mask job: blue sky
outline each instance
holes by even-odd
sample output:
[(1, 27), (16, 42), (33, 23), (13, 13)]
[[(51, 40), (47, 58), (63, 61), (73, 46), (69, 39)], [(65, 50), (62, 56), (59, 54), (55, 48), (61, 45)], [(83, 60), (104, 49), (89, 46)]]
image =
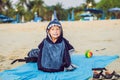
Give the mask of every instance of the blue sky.
[[(83, 2), (84, 4), (86, 0), (43, 0), (45, 4), (46, 5), (51, 6), (52, 5), (56, 5), (58, 2), (62, 4), (63, 8), (67, 8), (74, 7), (81, 5)], [(14, 2), (12, 3), (15, 3), (20, 0), (11, 0)], [(99, 2), (101, 0), (96, 0), (94, 1)]]

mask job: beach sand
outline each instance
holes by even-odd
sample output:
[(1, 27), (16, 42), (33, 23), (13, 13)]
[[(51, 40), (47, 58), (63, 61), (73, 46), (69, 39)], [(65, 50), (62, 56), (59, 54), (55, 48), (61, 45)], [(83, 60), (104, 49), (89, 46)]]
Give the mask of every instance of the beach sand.
[[(65, 21), (61, 22), (63, 27), (64, 35), (65, 38), (68, 39), (70, 43), (74, 46), (76, 53), (83, 54), (84, 54), (86, 50), (90, 49), (93, 53), (93, 55), (119, 55), (120, 57), (120, 20), (99, 20), (97, 21), (81, 21), (67, 22)], [(27, 56), (27, 54), (31, 49), (36, 48), (37, 48), (39, 44), (46, 36), (46, 27), (48, 24), (48, 22), (42, 22), (36, 23), (30, 22), (28, 23), (10, 24), (0, 24), (0, 71), (6, 70), (9, 69), (14, 68), (23, 64), (25, 63), (23, 62), (19, 62), (21, 63), (16, 62), (15, 64), (11, 65), (10, 63), (14, 60), (19, 58), (23, 58)], [(112, 71), (113, 70), (114, 70), (119, 73), (120, 73), (120, 59), (117, 59), (107, 66), (108, 69)]]

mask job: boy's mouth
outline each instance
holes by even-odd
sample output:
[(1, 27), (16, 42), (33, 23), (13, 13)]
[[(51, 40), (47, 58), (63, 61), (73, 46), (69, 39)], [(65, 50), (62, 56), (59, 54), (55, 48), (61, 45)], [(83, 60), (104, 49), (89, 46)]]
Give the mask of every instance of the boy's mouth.
[(58, 34), (53, 34), (54, 36), (58, 36)]

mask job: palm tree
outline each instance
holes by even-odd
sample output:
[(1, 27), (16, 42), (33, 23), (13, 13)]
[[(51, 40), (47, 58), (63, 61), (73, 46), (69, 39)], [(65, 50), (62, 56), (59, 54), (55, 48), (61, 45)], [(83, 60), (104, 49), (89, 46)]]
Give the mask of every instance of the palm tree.
[(33, 13), (37, 12), (38, 16), (43, 16), (44, 14), (44, 5), (43, 7), (44, 2), (41, 0), (35, 0), (30, 2), (31, 4), (31, 10)]
[(6, 13), (4, 13), (8, 16), (13, 17), (14, 13), (14, 10), (10, 1), (11, 0), (6, 0), (5, 7)]
[(0, 0), (0, 13), (4, 14), (5, 15), (11, 17), (15, 17), (13, 16), (14, 14), (14, 9), (13, 8), (10, 0)]
[(6, 0), (0, 0), (0, 13), (2, 13), (2, 11), (3, 11), (5, 6)]
[(21, 20), (24, 22), (24, 19), (28, 21), (28, 20), (32, 20), (30, 19), (34, 17), (31, 16), (30, 8), (31, 10), (29, 2), (30, 4), (30, 1), (28, 0), (20, 0), (18, 4), (17, 3), (16, 14), (19, 14)]
[(61, 20), (67, 20), (67, 11), (62, 8), (62, 4), (60, 3), (58, 3), (54, 6), (54, 10), (56, 10), (58, 19)]
[(44, 17), (43, 15), (44, 20), (48, 20), (47, 21), (51, 20), (51, 17), (53, 13), (54, 9), (54, 7), (52, 6), (46, 6), (44, 9)]

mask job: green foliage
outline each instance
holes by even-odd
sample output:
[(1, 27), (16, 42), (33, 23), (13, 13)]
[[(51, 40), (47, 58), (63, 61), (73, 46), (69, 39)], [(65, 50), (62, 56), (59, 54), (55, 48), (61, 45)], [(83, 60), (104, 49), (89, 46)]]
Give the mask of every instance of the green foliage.
[(75, 14), (75, 20), (80, 20), (80, 16), (81, 12), (79, 12)]
[[(114, 14), (110, 13), (108, 13), (108, 9), (115, 7), (120, 7), (120, 0), (102, 0), (98, 3), (95, 3), (95, 0), (86, 0), (86, 3), (84, 3), (80, 6), (73, 8), (66, 9), (62, 8), (62, 4), (60, 3), (55, 4), (57, 5), (52, 6), (48, 6), (44, 5), (44, 0), (28, 0), (29, 2), (28, 4), (26, 0), (19, 0), (19, 2), (16, 6), (15, 4), (16, 8), (16, 9), (13, 8), (10, 0), (0, 0), (0, 13), (1, 13), (8, 16), (13, 18), (15, 19), (17, 14), (21, 15), (20, 16), (20, 18), (21, 20), (23, 15), (26, 22), (29, 21), (33, 20), (34, 18), (34, 13), (37, 12), (38, 16), (43, 18), (43, 20), (51, 20), (52, 15), (55, 9), (57, 11), (57, 15), (59, 20), (67, 20), (68, 16), (69, 13), (70, 15), (73, 9), (74, 9), (75, 20), (79, 20), (80, 18), (79, 14), (80, 15), (84, 10), (84, 9), (90, 7), (87, 5), (90, 3), (92, 3), (92, 7), (91, 5), (90, 8), (93, 8), (102, 9), (107, 16), (108, 17)], [(102, 16), (101, 14), (98, 14), (96, 15), (98, 18)]]
[[(62, 8), (62, 4), (60, 3), (55, 4), (57, 5), (51, 6), (46, 6), (44, 5), (44, 1), (42, 0), (29, 0), (29, 4), (25, 1), (27, 0), (19, 0), (19, 2), (16, 6), (15, 4), (16, 8), (17, 9), (13, 9), (10, 1), (8, 0), (3, 0), (0, 4), (1, 5), (1, 4), (5, 4), (7, 6), (8, 10), (6, 11), (2, 11), (2, 13), (6, 15), (15, 19), (17, 14), (19, 14), (20, 17), (19, 17), (21, 20), (23, 15), (25, 20), (26, 21), (30, 21), (34, 19), (34, 13), (37, 12), (38, 16), (43, 18), (43, 20), (51, 20), (52, 15), (55, 9), (57, 11), (57, 15), (59, 20), (67, 20), (68, 14), (69, 12), (71, 15), (71, 12), (73, 8), (68, 9), (64, 9)], [(77, 17), (78, 17), (80, 10), (81, 12), (80, 7), (74, 8), (75, 10), (75, 14), (76, 19), (78, 19)], [(0, 7), (1, 11), (5, 6), (1, 6)], [(26, 5), (27, 9), (25, 7)], [(77, 15), (76, 17), (76, 13)]]
[(6, 11), (6, 15), (15, 19), (16, 15), (16, 13), (14, 9), (10, 8), (10, 9)]
[(64, 9), (62, 8), (62, 4), (58, 3), (57, 4), (53, 6), (49, 6), (45, 7), (47, 8), (47, 13), (50, 13), (46, 15), (43, 15), (49, 18), (47, 19), (50, 20), (51, 20), (52, 15), (54, 11), (55, 10), (56, 10), (58, 19), (61, 20), (67, 20), (67, 14), (68, 12)]
[(120, 0), (102, 0), (97, 4), (96, 8), (103, 9), (106, 13), (108, 10), (109, 9), (115, 7), (120, 7)]
[(107, 18), (109, 18), (112, 14), (107, 11), (111, 8), (118, 7), (120, 7), (120, 0), (102, 0), (97, 4), (96, 8), (101, 9), (103, 10), (106, 15)]
[(56, 12), (57, 10), (57, 15), (59, 20), (66, 20), (66, 15), (67, 17), (66, 12), (62, 7), (62, 4), (58, 3), (55, 7)]
[(26, 11), (28, 12), (25, 12), (24, 17), (26, 22), (33, 20), (34, 16), (33, 17), (34, 13), (33, 15), (30, 11)]
[(30, 2), (32, 3), (31, 6), (32, 4), (31, 9), (33, 13), (37, 12), (38, 16), (43, 16), (44, 12), (43, 2), (44, 3), (42, 0), (35, 0)]

